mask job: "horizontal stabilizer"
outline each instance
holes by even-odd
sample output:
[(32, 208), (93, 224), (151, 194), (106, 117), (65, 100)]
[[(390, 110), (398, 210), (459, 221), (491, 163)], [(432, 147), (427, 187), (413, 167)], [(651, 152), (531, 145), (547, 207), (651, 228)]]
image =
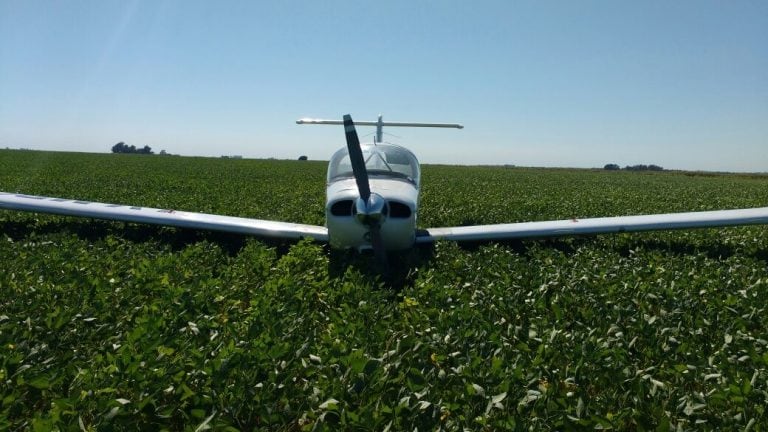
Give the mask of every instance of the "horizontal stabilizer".
[(487, 225), (431, 228), (417, 233), (416, 243), (428, 243), (443, 239), (457, 241), (481, 241), (538, 238), (630, 232), (656, 231), (697, 228), (710, 228), (745, 225), (768, 224), (768, 207), (756, 208), (695, 212), (579, 219)]
[[(375, 126), (412, 127), (452, 128), (463, 129), (464, 126), (460, 124), (448, 123), (427, 123), (411, 122), (367, 121), (354, 121), (354, 126)], [(337, 120), (330, 120), (306, 118), (303, 118), (296, 121), (296, 124), (330, 125), (344, 125), (343, 121)]]
[(210, 230), (283, 239), (298, 239), (307, 237), (324, 242), (328, 240), (327, 227), (236, 217), (142, 207), (84, 201), (0, 192), (0, 209), (17, 210), (80, 217), (86, 217), (127, 222), (143, 223), (184, 228)]

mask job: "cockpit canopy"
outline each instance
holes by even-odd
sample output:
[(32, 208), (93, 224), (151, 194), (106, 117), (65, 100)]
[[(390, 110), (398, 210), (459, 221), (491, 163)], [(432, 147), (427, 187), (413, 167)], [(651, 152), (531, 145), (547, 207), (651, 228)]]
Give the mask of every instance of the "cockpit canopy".
[[(418, 188), (420, 179), (420, 171), (419, 164), (415, 156), (408, 150), (400, 146), (388, 144), (379, 144), (375, 145), (363, 145), (361, 148), (367, 171), (370, 178), (384, 178), (401, 180), (409, 182)], [(343, 179), (354, 177), (348, 150), (345, 146), (335, 153), (330, 160), (327, 179), (328, 183)]]

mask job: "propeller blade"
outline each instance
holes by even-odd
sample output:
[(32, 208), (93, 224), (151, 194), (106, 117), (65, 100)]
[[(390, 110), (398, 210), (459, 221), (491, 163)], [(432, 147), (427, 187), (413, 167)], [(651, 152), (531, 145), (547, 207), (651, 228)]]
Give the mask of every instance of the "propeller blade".
[[(381, 226), (379, 220), (370, 218), (370, 213), (376, 206), (371, 198), (371, 193), (368, 174), (365, 166), (365, 162), (359, 140), (351, 115), (348, 114), (343, 116), (343, 120), (348, 151), (354, 174), (361, 200), (365, 203), (365, 214), (363, 217), (363, 223), (369, 227), (371, 243), (378, 264), (383, 274), (388, 274), (389, 270), (386, 252), (381, 233)], [(383, 201), (379, 204), (383, 205)]]
[(370, 189), (368, 176), (358, 136), (351, 116), (348, 114), (343, 116), (346, 140), (353, 171), (360, 195), (363, 201), (367, 204), (371, 193)]
[(379, 266), (379, 270), (385, 275), (388, 275), (389, 269), (386, 251), (384, 247), (379, 223), (374, 223), (370, 228), (371, 243), (375, 257)]

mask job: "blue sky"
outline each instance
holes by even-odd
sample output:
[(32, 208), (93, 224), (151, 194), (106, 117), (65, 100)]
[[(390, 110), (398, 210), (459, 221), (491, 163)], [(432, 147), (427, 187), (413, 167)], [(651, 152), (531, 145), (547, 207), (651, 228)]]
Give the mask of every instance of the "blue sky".
[(650, 163), (676, 169), (768, 172), (768, 1), (355, 1), (64, 1), (0, 1), (0, 147), (106, 152), (116, 141), (189, 155), (295, 158), (327, 159), (344, 141), (341, 127), (295, 125), (299, 117), (339, 118), (349, 112), (357, 120), (372, 120), (381, 112), (388, 121), (463, 122), (465, 130), (387, 129), (389, 141), (407, 146), (425, 163), (590, 167)]

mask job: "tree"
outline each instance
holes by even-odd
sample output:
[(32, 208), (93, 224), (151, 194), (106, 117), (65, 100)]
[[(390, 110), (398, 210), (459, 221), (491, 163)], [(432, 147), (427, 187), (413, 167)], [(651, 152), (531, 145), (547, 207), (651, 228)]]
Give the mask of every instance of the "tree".
[(135, 145), (127, 146), (124, 142), (120, 142), (116, 144), (111, 149), (113, 153), (124, 153), (153, 154), (151, 147), (145, 145), (142, 149), (137, 149)]
[(620, 170), (620, 166), (618, 164), (614, 164), (610, 163), (612, 164), (607, 164), (604, 166), (604, 170)]
[(303, 155), (298, 158), (299, 161), (304, 161), (308, 160), (308, 157), (305, 155)]
[(115, 153), (125, 153), (125, 149), (126, 147), (124, 142), (119, 142), (112, 147), (112, 152)]

